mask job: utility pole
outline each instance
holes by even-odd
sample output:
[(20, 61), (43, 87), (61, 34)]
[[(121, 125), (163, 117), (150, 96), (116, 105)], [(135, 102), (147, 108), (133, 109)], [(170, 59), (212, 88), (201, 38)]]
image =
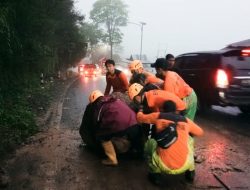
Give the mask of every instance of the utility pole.
[(145, 24), (146, 26), (146, 23), (144, 22), (135, 23), (133, 22), (128, 22), (129, 24), (133, 24), (139, 26), (141, 30), (141, 34), (140, 47), (140, 54), (139, 57), (141, 61), (142, 56), (142, 52), (143, 38), (143, 28)]
[(140, 61), (142, 57), (141, 58), (142, 54), (142, 49), (143, 35), (143, 26), (147, 24), (144, 22), (140, 22), (141, 26), (141, 40), (140, 53)]

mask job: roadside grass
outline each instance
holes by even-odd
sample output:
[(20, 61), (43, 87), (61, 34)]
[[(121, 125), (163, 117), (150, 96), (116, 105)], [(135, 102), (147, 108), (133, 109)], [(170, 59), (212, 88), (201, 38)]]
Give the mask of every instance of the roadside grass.
[(35, 118), (41, 114), (45, 113), (50, 104), (52, 100), (53, 91), (55, 84), (48, 82), (44, 84), (43, 88), (41, 88), (39, 81), (35, 81), (32, 85), (26, 86), (11, 87), (6, 89), (0, 93), (0, 157), (3, 157), (6, 153), (10, 152), (19, 144), (25, 141), (26, 138), (34, 134), (38, 131), (38, 127), (35, 122)]

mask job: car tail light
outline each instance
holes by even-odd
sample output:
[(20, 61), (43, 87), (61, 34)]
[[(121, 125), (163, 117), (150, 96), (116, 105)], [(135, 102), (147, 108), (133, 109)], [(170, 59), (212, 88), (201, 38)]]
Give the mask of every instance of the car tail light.
[(80, 67), (80, 71), (83, 71), (83, 69), (84, 68)]
[(250, 56), (250, 49), (245, 49), (241, 50), (241, 55), (244, 56)]
[(218, 69), (216, 75), (216, 80), (215, 78), (216, 86), (216, 87), (221, 88), (227, 88), (228, 84), (229, 86), (228, 76), (226, 72), (227, 71), (221, 70), (223, 69)]

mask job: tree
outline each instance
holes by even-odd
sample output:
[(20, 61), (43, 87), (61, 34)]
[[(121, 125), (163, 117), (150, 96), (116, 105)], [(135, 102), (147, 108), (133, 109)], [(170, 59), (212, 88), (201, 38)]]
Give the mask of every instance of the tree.
[(86, 43), (87, 41), (90, 45), (90, 46), (92, 50), (94, 46), (98, 44), (98, 42), (102, 41), (103, 39), (103, 35), (104, 37), (103, 31), (99, 28), (98, 27), (96, 24), (92, 23), (89, 23), (85, 22), (81, 24), (80, 32), (83, 37), (84, 37)]
[[(45, 88), (41, 90), (38, 85), (40, 84), (39, 78), (41, 71), (45, 74), (53, 74), (59, 69), (65, 68), (69, 64), (74, 64), (86, 54), (87, 47), (81, 34), (79, 25), (85, 18), (74, 10), (74, 0), (24, 0), (20, 1), (14, 0), (1, 0), (0, 3), (0, 155), (2, 155), (3, 150), (8, 148), (8, 144), (13, 145), (14, 142), (19, 142), (30, 134), (34, 132), (36, 128), (32, 111), (33, 107), (45, 106), (43, 104), (48, 102), (49, 90)], [(40, 97), (44, 97), (46, 101), (42, 99), (35, 102), (28, 98), (36, 96)]]
[(90, 13), (90, 17), (93, 21), (99, 25), (104, 25), (106, 29), (106, 32), (103, 37), (103, 41), (108, 43), (110, 45), (111, 53), (111, 59), (113, 55), (113, 45), (115, 44), (119, 44), (121, 43), (123, 34), (121, 32), (119, 27), (127, 25), (128, 17), (127, 5), (125, 4), (120, 0), (99, 0), (94, 3), (93, 8)]

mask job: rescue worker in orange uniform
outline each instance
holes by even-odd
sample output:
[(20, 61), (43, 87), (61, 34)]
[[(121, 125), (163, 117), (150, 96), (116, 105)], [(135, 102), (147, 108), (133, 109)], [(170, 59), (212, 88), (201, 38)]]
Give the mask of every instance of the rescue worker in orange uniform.
[(196, 94), (192, 88), (175, 72), (169, 70), (169, 66), (166, 64), (166, 60), (163, 58), (158, 58), (154, 64), (151, 66), (155, 68), (158, 74), (161, 78), (164, 78), (164, 82), (163, 89), (174, 94), (184, 101), (185, 102), (187, 107), (185, 116), (192, 120), (194, 120), (195, 115), (197, 108), (197, 98)]
[(118, 92), (125, 93), (128, 89), (128, 81), (126, 75), (121, 71), (115, 68), (115, 63), (113, 60), (109, 59), (107, 61), (106, 59), (105, 65), (108, 72), (107, 72), (106, 76), (106, 80), (107, 84), (105, 89), (105, 93), (103, 94), (107, 95), (110, 93), (111, 89), (111, 87), (113, 88), (113, 92)]
[(134, 73), (132, 78), (130, 80), (130, 85), (134, 83), (137, 83), (142, 85), (146, 91), (148, 91), (154, 89), (162, 89), (163, 85), (163, 81), (162, 83), (147, 83), (146, 79), (146, 75), (143, 73)]
[(149, 114), (144, 114), (141, 110), (137, 114), (137, 121), (140, 123), (156, 124), (156, 134), (161, 133), (172, 125), (171, 131), (165, 136), (161, 136), (161, 141), (170, 137), (171, 138), (171, 133), (175, 130), (176, 135), (174, 139), (168, 139), (168, 143), (167, 147), (160, 145), (160, 143), (153, 138), (148, 140), (145, 144), (144, 151), (147, 157), (149, 168), (149, 180), (155, 184), (162, 185), (162, 182), (160, 176), (163, 174), (170, 174), (174, 175), (184, 173), (187, 180), (191, 182), (194, 180), (195, 172), (194, 151), (193, 138), (189, 135), (198, 136), (203, 136), (203, 130), (196, 124), (193, 121), (178, 114), (176, 114), (176, 104), (172, 101), (165, 101), (163, 108), (163, 112), (156, 112)]
[(135, 74), (139, 74), (141, 73), (145, 75), (146, 76), (145, 83), (148, 84), (146, 83), (151, 83), (162, 84), (163, 82), (164, 81), (158, 78), (154, 75), (151, 73), (144, 70), (142, 62), (139, 60), (135, 60), (131, 62), (130, 61), (129, 68), (130, 70), (133, 75), (132, 75), (131, 80), (133, 80), (133, 76)]
[(144, 106), (144, 110), (148, 110), (145, 112), (158, 112), (162, 110), (163, 103), (168, 100), (170, 100), (176, 103), (177, 109), (180, 112), (184, 111), (186, 109), (186, 105), (184, 101), (183, 101), (178, 97), (174, 94), (167, 91), (161, 90), (150, 90), (146, 92), (144, 91), (144, 87), (136, 82), (129, 87), (128, 94), (131, 100), (138, 104), (142, 105)]

